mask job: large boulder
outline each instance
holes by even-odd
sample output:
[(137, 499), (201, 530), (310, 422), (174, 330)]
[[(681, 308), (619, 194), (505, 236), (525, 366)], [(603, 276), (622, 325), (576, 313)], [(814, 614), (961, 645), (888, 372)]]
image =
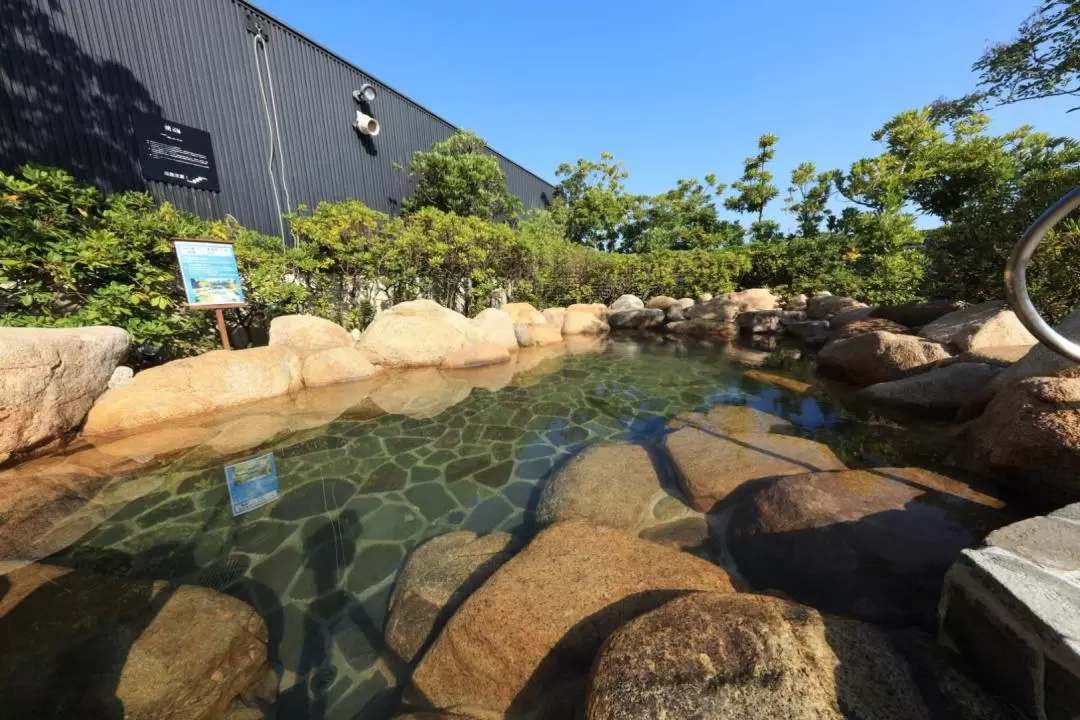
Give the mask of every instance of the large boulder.
[(677, 303), (665, 309), (665, 321), (666, 323), (686, 321), (686, 308)]
[(581, 519), (609, 527), (629, 531), (637, 528), (658, 496), (665, 494), (650, 456), (644, 447), (629, 443), (604, 443), (591, 446), (578, 455), (549, 480), (542, 493), (536, 512), (537, 523), (545, 525), (567, 520)]
[(952, 364), (900, 379), (868, 386), (855, 394), (858, 399), (872, 404), (890, 407), (931, 418), (951, 420), (959, 409), (1001, 372), (1002, 368), (990, 364), (973, 362)]
[[(1014, 364), (996, 378), (960, 412), (961, 419), (969, 419), (975, 417), (982, 412), (993, 397), (1004, 388), (1026, 378), (1048, 376), (1074, 372), (1075, 364), (1044, 345), (1040, 343), (1029, 347), (1029, 351), (1016, 359)], [(1080, 342), (1080, 310), (1075, 310), (1054, 328), (1061, 334), (1074, 342)], [(1014, 357), (1017, 350), (1015, 346), (1011, 348)]]
[(431, 300), (416, 300), (399, 304), (379, 313), (364, 331), (356, 345), (374, 364), (390, 367), (438, 366), (442, 364), (447, 355), (468, 345), (475, 336), (475, 328), (463, 315), (443, 307)]
[(792, 435), (738, 432), (706, 426), (686, 426), (666, 437), (667, 448), (676, 466), (685, 495), (692, 506), (701, 512), (707, 512), (746, 482), (767, 477), (804, 473), (808, 470), (841, 470), (847, 468), (826, 445)]
[(510, 316), (511, 320), (515, 325), (520, 324), (528, 325), (537, 324), (546, 324), (547, 321), (543, 314), (532, 305), (528, 303), (510, 303), (502, 307), (501, 310)]
[(599, 335), (607, 332), (609, 328), (603, 317), (591, 312), (568, 311), (565, 315), (561, 326), (563, 336), (586, 335)]
[(567, 312), (579, 312), (591, 314), (602, 320), (606, 317), (607, 311), (607, 306), (602, 303), (593, 303), (591, 304), (572, 304), (567, 308)]
[(915, 302), (877, 307), (870, 313), (870, 317), (888, 320), (907, 327), (922, 327), (945, 315), (961, 309), (965, 306), (964, 302), (944, 300), (932, 300), (927, 302)]
[(800, 321), (796, 320), (785, 324), (785, 328), (788, 333), (798, 338), (811, 347), (816, 347), (825, 344), (829, 338), (830, 334), (830, 328), (828, 320), (804, 320)]
[(305, 387), (318, 387), (343, 382), (354, 382), (371, 378), (382, 369), (372, 364), (364, 354), (350, 345), (326, 349), (310, 354), (304, 359), (302, 372)]
[(291, 349), (281, 346), (231, 351), (220, 350), (174, 361), (138, 373), (130, 384), (108, 391), (99, 398), (89, 412), (83, 431), (87, 436), (121, 432), (297, 392), (303, 387), (302, 362)]
[(737, 316), (737, 325), (742, 333), (759, 334), (780, 332), (784, 311), (779, 310), (744, 311)]
[(608, 309), (608, 314), (632, 310), (645, 309), (645, 304), (641, 299), (634, 295), (627, 294), (621, 296), (610, 305)]
[(922, 698), (916, 677), (885, 631), (867, 623), (821, 614), (813, 609), (778, 598), (748, 594), (696, 593), (677, 599), (624, 625), (607, 640), (596, 659), (588, 694), (586, 720), (623, 720), (752, 718), (794, 720), (923, 720), (934, 717)]
[(500, 715), (544, 717), (573, 717), (575, 704), (581, 704), (588, 670), (602, 642), (623, 623), (682, 594), (693, 591), (730, 592), (735, 590), (727, 573), (711, 563), (673, 549), (633, 537), (617, 530), (574, 521), (555, 524), (535, 537), (529, 545), (470, 596), (449, 621), (416, 668), (406, 698), (433, 708), (470, 708), (470, 715)]
[(542, 313), (547, 323), (557, 328), (562, 328), (564, 318), (567, 312), (566, 308), (556, 307), (544, 309)]
[(441, 367), (449, 370), (474, 368), (507, 363), (512, 359), (508, 350), (503, 345), (487, 343), (475, 343), (467, 346), (457, 351), (448, 354), (444, 360)]
[(701, 337), (710, 336), (715, 336), (729, 338), (735, 335), (734, 325), (726, 321), (710, 319), (695, 319), (691, 320), (669, 322), (663, 326), (663, 331), (668, 333)]
[(677, 300), (677, 304), (684, 310), (686, 310), (693, 306), (695, 303), (694, 299), (688, 297), (684, 297)]
[(698, 303), (686, 310), (685, 315), (690, 321), (697, 320), (726, 324), (733, 324), (739, 313), (743, 311), (738, 303), (730, 300), (726, 296), (722, 296)]
[(808, 302), (808, 297), (804, 294), (797, 294), (790, 299), (782, 308), (788, 311), (798, 311), (805, 312)]
[(736, 303), (740, 312), (747, 312), (765, 310), (771, 310), (779, 308), (779, 299), (766, 288), (754, 288), (741, 291), (728, 293), (722, 296), (730, 302)]
[(830, 327), (834, 330), (839, 330), (852, 323), (864, 320), (871, 315), (874, 308), (869, 306), (859, 306), (839, 313), (829, 318)]
[(895, 334), (907, 334), (908, 328), (892, 321), (887, 319), (863, 317), (842, 324), (837, 327), (834, 323), (830, 323), (831, 330), (829, 334), (829, 340), (845, 339), (875, 332), (887, 332)]
[(513, 537), (506, 533), (492, 533), (479, 538), (472, 532), (456, 531), (432, 539), (415, 550), (398, 577), (390, 601), (385, 635), (387, 646), (405, 662), (410, 663), (418, 658), (427, 644), (469, 595), (484, 583), (514, 552)]
[(645, 306), (648, 309), (658, 309), (666, 311), (669, 308), (680, 304), (677, 299), (667, 296), (660, 295), (662, 296), (655, 296), (648, 301)]
[(944, 345), (917, 337), (879, 331), (828, 343), (817, 355), (819, 366), (840, 375), (848, 381), (858, 385), (866, 385), (899, 379), (915, 369), (952, 356)]
[(246, 697), (267, 678), (267, 627), (255, 611), (241, 601), (206, 588), (170, 585), (164, 581), (124, 580), (63, 567), (34, 564), (4, 576), (5, 593), (0, 600), (0, 640), (5, 650), (0, 656), (0, 705), (11, 718), (59, 717), (206, 720), (223, 717), (236, 699)]
[(825, 611), (848, 615), (875, 622), (932, 624), (944, 575), (962, 549), (977, 544), (988, 532), (1012, 520), (1002, 502), (949, 478), (916, 468), (878, 468), (825, 473), (807, 473), (762, 481), (732, 500), (726, 544), (741, 574), (758, 590), (779, 590), (788, 597)]
[(545, 323), (543, 324), (515, 324), (515, 333), (519, 346), (523, 348), (558, 344), (562, 342), (562, 333), (559, 327)]
[(1057, 503), (1080, 501), (1080, 409), (1080, 378), (1032, 377), (1010, 384), (997, 394), (980, 417), (970, 427), (970, 438), (974, 446), (974, 460), (977, 469), (989, 472), (1026, 493)]
[(665, 317), (664, 311), (657, 309), (633, 309), (609, 313), (607, 320), (611, 329), (626, 329), (637, 330), (653, 328), (663, 324)]
[(867, 307), (866, 305), (852, 298), (825, 294), (827, 295), (816, 295), (808, 300), (806, 308), (807, 317), (814, 320), (829, 320), (835, 316), (850, 310)]
[(346, 329), (328, 320), (316, 316), (304, 314), (277, 316), (271, 320), (269, 331), (269, 346), (285, 346), (292, 350), (302, 359), (314, 353), (335, 348), (352, 347), (356, 342)]
[(519, 349), (514, 327), (514, 321), (510, 315), (503, 310), (492, 308), (487, 308), (470, 321), (473, 327), (470, 339), (476, 343), (483, 343), (501, 346), (511, 353), (515, 352)]
[(106, 390), (112, 374), (128, 350), (131, 339), (126, 331), (115, 327), (98, 326), (68, 329), (0, 328), (0, 460), (0, 464), (14, 454), (34, 448), (76, 428), (83, 420), (96, 399)]
[(1018, 345), (1035, 345), (1038, 341), (1023, 325), (1013, 311), (1000, 301), (992, 301), (966, 307), (942, 316), (922, 328), (920, 336), (939, 343), (950, 344), (964, 351), (993, 346)]

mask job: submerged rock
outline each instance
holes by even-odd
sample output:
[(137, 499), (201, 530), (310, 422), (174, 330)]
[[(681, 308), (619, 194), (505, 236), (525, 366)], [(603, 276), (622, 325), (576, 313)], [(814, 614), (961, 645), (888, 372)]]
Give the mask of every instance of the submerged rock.
[(312, 315), (302, 314), (275, 316), (271, 321), (269, 331), (269, 346), (286, 346), (303, 359), (309, 355), (336, 348), (351, 348), (356, 342), (346, 329), (326, 319)]
[(882, 630), (862, 622), (821, 614), (811, 608), (773, 597), (745, 594), (695, 593), (673, 601), (624, 625), (609, 638), (598, 655), (589, 685), (586, 720), (652, 720), (656, 718), (772, 718), (788, 720), (923, 720), (931, 716), (910, 670)]
[(948, 420), (953, 418), (961, 407), (1003, 370), (999, 367), (983, 363), (956, 363), (900, 379), (868, 386), (857, 393), (856, 397), (869, 403), (891, 407), (914, 414)]
[(536, 512), (537, 523), (545, 525), (567, 520), (587, 520), (596, 524), (628, 531), (638, 527), (657, 496), (665, 494), (648, 452), (642, 446), (629, 443), (603, 443), (591, 446), (575, 457), (550, 480), (543, 490)]
[(105, 392), (113, 372), (128, 350), (131, 339), (126, 331), (113, 327), (100, 326), (70, 329), (0, 328), (0, 463), (13, 454), (37, 447), (77, 427), (83, 420), (97, 398)]
[(823, 444), (790, 435), (733, 432), (685, 427), (667, 437), (667, 447), (676, 466), (687, 498), (698, 511), (707, 512), (746, 482), (760, 478), (817, 471), (846, 469), (845, 465)]
[(987, 533), (1012, 519), (1002, 502), (949, 478), (916, 468), (880, 468), (867, 470), (800, 474), (761, 482), (733, 502), (728, 528), (727, 545), (741, 573), (755, 588), (779, 590), (788, 597), (820, 609), (876, 622), (932, 624), (944, 575), (961, 550), (978, 543)]
[(235, 598), (201, 587), (171, 585), (161, 581), (129, 581), (56, 566), (31, 565), (4, 576), (7, 591), (0, 600), (0, 641), (5, 649), (0, 658), (0, 705), (14, 717), (87, 717), (172, 718), (179, 720), (201, 720), (222, 717), (235, 699), (251, 693), (267, 676), (267, 628), (253, 609)]
[(791, 423), (783, 418), (747, 406), (722, 404), (712, 408), (706, 413), (691, 413), (678, 416), (668, 425), (672, 429), (679, 429), (686, 426), (694, 426), (716, 434), (768, 433), (776, 429), (791, 428)]
[(831, 342), (820, 351), (817, 358), (820, 367), (836, 372), (850, 382), (859, 385), (866, 385), (900, 379), (912, 370), (952, 356), (943, 345), (912, 336), (877, 331), (863, 335)]
[(925, 326), (920, 332), (920, 336), (936, 342), (953, 345), (963, 351), (992, 346), (1017, 345), (1035, 345), (1038, 341), (1023, 325), (1012, 310), (1002, 301), (991, 301), (964, 308), (942, 316)]
[(601, 644), (612, 632), (627, 621), (689, 591), (732, 592), (731, 580), (723, 570), (691, 555), (633, 537), (619, 531), (576, 521), (556, 524), (539, 535), (468, 598), (451, 619), (416, 668), (406, 698), (430, 707), (469, 709), (470, 715), (486, 713), (548, 717), (573, 717), (575, 705), (580, 709), (588, 670)]
[(371, 392), (370, 398), (379, 408), (388, 413), (405, 415), (415, 419), (424, 419), (434, 417), (468, 397), (473, 386), (468, 380), (431, 368), (420, 368), (412, 370), (390, 373), (382, 377)]
[(468, 596), (484, 583), (495, 571), (514, 554), (513, 539), (508, 533), (493, 533), (479, 538), (473, 532), (457, 531), (436, 537), (420, 546), (410, 557), (397, 579), (389, 605), (389, 614), (385, 634), (387, 646), (408, 664), (417, 659), (428, 642)]
[(83, 431), (86, 435), (99, 435), (130, 430), (189, 417), (300, 391), (303, 385), (302, 362), (290, 348), (279, 346), (232, 351), (220, 350), (174, 361), (138, 373), (130, 384), (105, 392), (90, 410)]

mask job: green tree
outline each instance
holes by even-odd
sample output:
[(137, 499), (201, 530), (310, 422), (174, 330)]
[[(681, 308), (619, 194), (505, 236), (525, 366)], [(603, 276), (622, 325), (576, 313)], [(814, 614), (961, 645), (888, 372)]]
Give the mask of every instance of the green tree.
[(973, 97), (999, 106), (1031, 99), (1066, 96), (1080, 97), (1080, 0), (1045, 0), (1020, 26), (1016, 39), (1007, 43), (998, 43), (988, 49), (973, 66), (973, 70), (979, 73), (981, 92)]
[(580, 157), (574, 166), (564, 162), (556, 170), (556, 176), (562, 178), (555, 189), (553, 211), (566, 228), (566, 237), (572, 242), (597, 249), (612, 251), (619, 247), (625, 226), (644, 199), (626, 190), (624, 182), (629, 176), (623, 164), (610, 153), (602, 152), (598, 163)]
[(718, 218), (716, 201), (725, 190), (725, 185), (717, 182), (715, 174), (705, 175), (704, 182), (694, 179), (680, 179), (675, 188), (652, 197), (638, 207), (624, 231), (624, 250), (641, 253), (664, 250), (717, 249), (741, 244), (744, 231), (739, 223)]
[(834, 192), (835, 184), (840, 174), (837, 170), (818, 173), (813, 162), (804, 162), (792, 170), (791, 179), (785, 209), (796, 217), (799, 235), (810, 238), (816, 237), (821, 231), (822, 223), (831, 220), (833, 214), (828, 208), (828, 203)]
[(767, 168), (768, 163), (774, 158), (777, 136), (770, 134), (763, 134), (758, 141), (759, 153), (745, 159), (743, 176), (739, 180), (732, 183), (732, 187), (738, 194), (727, 198), (723, 205), (730, 210), (755, 215), (760, 235), (752, 233), (756, 239), (771, 234), (772, 226), (761, 225), (764, 219), (764, 211), (769, 202), (778, 196), (779, 190), (773, 183), (773, 175)]
[(508, 190), (506, 179), (495, 157), (487, 151), (485, 141), (474, 133), (459, 129), (448, 139), (434, 143), (430, 151), (416, 151), (411, 160), (410, 177), (416, 177), (416, 187), (414, 193), (403, 201), (402, 210), (405, 215), (426, 207), (432, 207), (461, 216), (471, 216), (491, 220), (499, 219), (514, 222), (522, 211), (521, 201)]

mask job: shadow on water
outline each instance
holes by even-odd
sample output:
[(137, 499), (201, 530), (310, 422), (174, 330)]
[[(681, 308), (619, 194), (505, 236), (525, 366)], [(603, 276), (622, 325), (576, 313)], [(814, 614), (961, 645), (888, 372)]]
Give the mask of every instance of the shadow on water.
[(78, 178), (110, 191), (143, 189), (131, 119), (138, 114), (161, 115), (161, 108), (130, 70), (115, 62), (103, 61), (86, 53), (61, 25), (66, 9), (62, 0), (5, 0), (0, 6), (0, 45), (5, 56), (4, 66), (33, 76), (33, 83), (22, 82), (16, 77), (0, 78), (0, 104), (16, 131), (0, 134), (0, 168), (9, 172), (19, 165), (29, 163), (66, 167)]

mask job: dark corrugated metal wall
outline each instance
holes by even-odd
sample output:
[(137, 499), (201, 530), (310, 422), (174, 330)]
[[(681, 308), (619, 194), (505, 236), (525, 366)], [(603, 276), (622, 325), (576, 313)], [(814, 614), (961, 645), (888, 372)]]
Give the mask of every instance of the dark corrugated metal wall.
[[(253, 35), (246, 31), (247, 14), (254, 13), (268, 29), (267, 48), (277, 103), (287, 182), (292, 205), (356, 198), (384, 212), (394, 212), (410, 186), (406, 174), (393, 168), (394, 162), (407, 167), (413, 152), (451, 135), (453, 126), (314, 43), (238, 0), (0, 0), (0, 168), (9, 171), (25, 161), (60, 166), (108, 190), (148, 188), (158, 197), (209, 218), (232, 214), (243, 224), (269, 234), (279, 232), (268, 167), (268, 131), (256, 74)], [(142, 180), (130, 117), (145, 112), (211, 132), (221, 186), (220, 194)], [(512, 191), (529, 207), (545, 206), (552, 194), (551, 185), (495, 152)], [(372, 82), (380, 93), (370, 109), (383, 127), (377, 138), (362, 138), (350, 127), (357, 107), (350, 94), (364, 82)], [(268, 82), (265, 61), (260, 59), (264, 82)]]

